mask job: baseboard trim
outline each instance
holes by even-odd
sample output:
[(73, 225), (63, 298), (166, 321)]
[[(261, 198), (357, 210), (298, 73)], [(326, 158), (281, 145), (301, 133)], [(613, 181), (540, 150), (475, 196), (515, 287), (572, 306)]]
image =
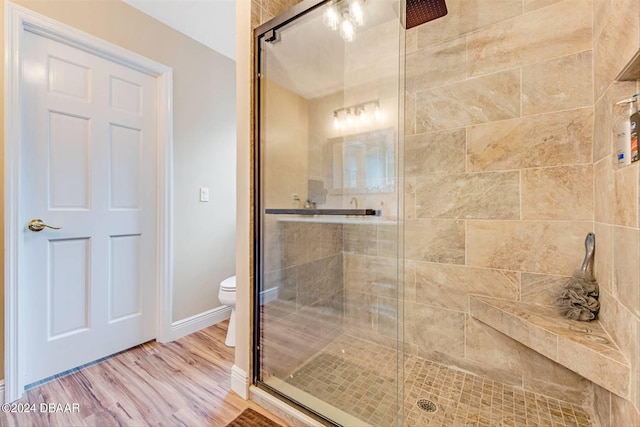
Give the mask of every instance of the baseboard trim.
[(234, 364), (231, 370), (231, 390), (233, 391), (241, 397), (247, 401), (249, 396), (248, 388), (249, 390), (248, 378), (247, 373), (236, 365)]
[(172, 323), (170, 334), (170, 339), (175, 340), (187, 335), (198, 331), (202, 329), (216, 324), (229, 318), (231, 313), (231, 308), (225, 305), (203, 312), (185, 319), (180, 320)]

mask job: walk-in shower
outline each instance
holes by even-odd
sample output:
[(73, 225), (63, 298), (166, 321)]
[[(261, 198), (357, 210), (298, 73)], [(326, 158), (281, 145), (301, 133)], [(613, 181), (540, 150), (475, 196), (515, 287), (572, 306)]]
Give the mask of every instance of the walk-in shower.
[[(610, 338), (594, 325), (588, 328), (601, 350), (592, 348), (578, 326), (554, 318), (553, 295), (582, 258), (584, 235), (593, 230), (592, 149), (593, 109), (588, 100), (563, 96), (555, 81), (591, 80), (591, 15), (575, 5), (579, 0), (544, 1), (508, 0), (408, 0), (407, 4), (393, 0), (304, 0), (256, 29), (254, 194), (255, 270), (253, 383), (327, 421), (346, 426), (456, 426), (593, 425), (593, 418), (585, 408), (600, 389), (624, 396), (624, 381), (613, 385), (608, 376), (561, 360), (557, 339), (576, 340), (570, 347), (583, 363), (600, 350), (607, 360), (621, 360)], [(559, 16), (567, 19), (551, 26)]]

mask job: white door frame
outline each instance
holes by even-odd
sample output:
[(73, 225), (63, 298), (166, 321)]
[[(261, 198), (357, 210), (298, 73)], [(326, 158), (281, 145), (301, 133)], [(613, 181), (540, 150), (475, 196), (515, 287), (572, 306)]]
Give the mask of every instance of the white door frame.
[(11, 402), (20, 398), (23, 394), (24, 362), (22, 356), (25, 350), (23, 336), (28, 332), (29, 320), (24, 318), (22, 306), (25, 302), (19, 285), (22, 247), (20, 236), (25, 224), (19, 224), (20, 190), (19, 133), (21, 96), (20, 89), (20, 64), (23, 31), (31, 32), (156, 77), (158, 84), (157, 102), (159, 107), (157, 113), (158, 156), (157, 161), (157, 198), (158, 202), (157, 219), (158, 246), (157, 251), (157, 341), (164, 342), (171, 340), (173, 286), (172, 281), (172, 163), (172, 69), (166, 66), (117, 46), (5, 0), (5, 94), (4, 195), (4, 228), (5, 236), (4, 271), (5, 364), (4, 368), (5, 384), (5, 401)]

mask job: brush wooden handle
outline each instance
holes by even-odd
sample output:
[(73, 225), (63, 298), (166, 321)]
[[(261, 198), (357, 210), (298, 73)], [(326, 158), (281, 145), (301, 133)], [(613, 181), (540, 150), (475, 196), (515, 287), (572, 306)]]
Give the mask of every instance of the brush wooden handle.
[(593, 256), (595, 249), (595, 234), (591, 232), (587, 234), (585, 241), (585, 257), (583, 263), (581, 267), (581, 272), (586, 273), (587, 268), (590, 261)]

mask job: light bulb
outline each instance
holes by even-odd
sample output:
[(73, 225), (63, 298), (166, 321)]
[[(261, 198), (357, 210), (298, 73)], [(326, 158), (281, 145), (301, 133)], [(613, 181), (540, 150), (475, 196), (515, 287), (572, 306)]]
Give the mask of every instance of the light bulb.
[(380, 121), (382, 118), (382, 112), (381, 112), (379, 104), (377, 104), (375, 105), (374, 116), (377, 121)]
[(362, 124), (366, 124), (368, 121), (368, 115), (367, 115), (365, 110), (364, 107), (360, 107), (357, 111), (356, 113), (359, 121)]
[(340, 26), (340, 35), (344, 41), (348, 42), (352, 42), (355, 38), (355, 27), (348, 13), (343, 16), (342, 22)]
[(364, 25), (364, 13), (362, 4), (361, 0), (352, 0), (349, 4), (349, 11), (355, 25), (360, 26)]
[(336, 31), (338, 28), (339, 20), (339, 16), (335, 6), (333, 5), (328, 6), (323, 15), (323, 19), (324, 25), (332, 31)]
[(342, 126), (337, 112), (334, 112), (333, 121), (334, 127), (339, 130)]

